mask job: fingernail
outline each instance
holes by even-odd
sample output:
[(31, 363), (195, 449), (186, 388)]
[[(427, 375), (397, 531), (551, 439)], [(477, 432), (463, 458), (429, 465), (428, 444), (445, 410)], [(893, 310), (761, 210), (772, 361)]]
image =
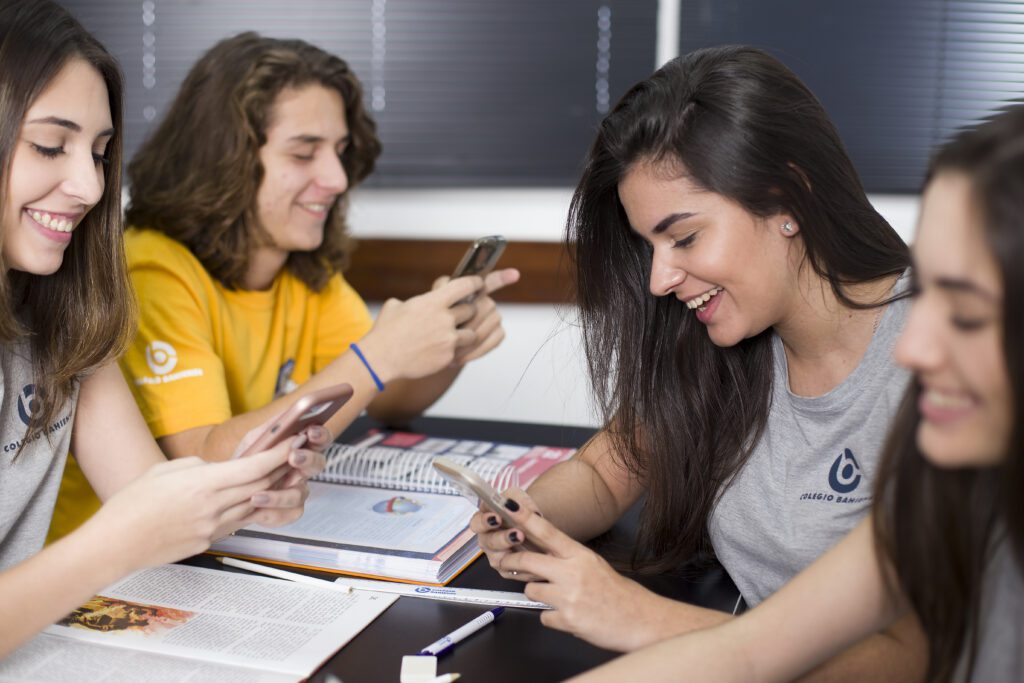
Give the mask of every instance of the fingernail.
[(292, 458), (292, 462), (296, 465), (300, 465), (307, 461), (308, 457), (305, 453), (298, 453)]
[(497, 527), (500, 523), (498, 518), (493, 515), (489, 515), (486, 519), (487, 524), (493, 527)]
[(519, 535), (517, 531), (512, 531), (509, 535), (508, 537), (511, 543), (519, 543), (520, 539)]
[(321, 426), (317, 425), (312, 427), (308, 430), (309, 436), (315, 440), (319, 441), (322, 440), (326, 440), (327, 436), (327, 430)]
[(255, 506), (264, 505), (268, 503), (270, 499), (267, 494), (257, 494), (252, 497), (251, 501)]
[(505, 507), (511, 511), (516, 513), (520, 509), (520, 505), (514, 500), (508, 497), (505, 502)]

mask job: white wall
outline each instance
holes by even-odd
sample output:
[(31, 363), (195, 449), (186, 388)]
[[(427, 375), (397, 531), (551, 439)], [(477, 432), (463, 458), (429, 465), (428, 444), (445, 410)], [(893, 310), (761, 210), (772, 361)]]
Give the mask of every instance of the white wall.
[[(468, 366), (447, 394), (428, 411), (428, 415), (572, 425), (596, 425), (598, 421), (592, 406), (578, 332), (572, 308), (543, 305), (505, 305), (501, 306), (507, 338), (501, 346), (486, 357)], [(486, 234), (503, 234), (511, 240), (560, 241), (572, 190), (564, 189), (520, 190), (371, 190), (363, 188), (354, 193), (350, 223), (356, 236), (455, 239), (471, 240)], [(871, 196), (872, 202), (906, 240), (911, 239), (918, 209), (917, 196)]]

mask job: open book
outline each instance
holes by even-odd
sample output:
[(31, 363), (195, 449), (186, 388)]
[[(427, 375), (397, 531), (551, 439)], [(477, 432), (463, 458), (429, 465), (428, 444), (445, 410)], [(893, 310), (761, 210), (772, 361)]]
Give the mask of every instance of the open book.
[(148, 680), (283, 683), (304, 680), (393, 603), (397, 596), (360, 591), (347, 594), (333, 589), (183, 565), (164, 565), (138, 572), (116, 583), (0, 661), (0, 681), (71, 680), (141, 681)]
[(212, 552), (337, 572), (416, 583), (446, 584), (481, 552), (467, 524), (476, 508), (438, 475), (430, 463), (440, 454), (476, 471), (499, 491), (515, 485), (525, 488), (551, 466), (569, 458), (575, 449), (438, 438), (402, 432), (374, 431), (353, 445), (333, 445), (327, 454), (329, 463), (320, 477), (310, 482), (310, 495), (302, 518), (287, 526), (275, 528), (252, 526), (213, 544)]

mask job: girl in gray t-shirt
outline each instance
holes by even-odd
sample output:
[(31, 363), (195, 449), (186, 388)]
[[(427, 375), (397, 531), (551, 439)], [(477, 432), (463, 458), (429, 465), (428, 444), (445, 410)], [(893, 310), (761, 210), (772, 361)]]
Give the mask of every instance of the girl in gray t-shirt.
[[(253, 522), (281, 524), (301, 515), (306, 478), (323, 468), (323, 456), (288, 441), (273, 449), (226, 463), (206, 463), (193, 458), (168, 463), (146, 427), (115, 361), (132, 331), (132, 307), (122, 242), (120, 187), (122, 128), (122, 81), (116, 61), (65, 10), (49, 0), (0, 0), (0, 176), (5, 184), (0, 201), (0, 658), (107, 586), (132, 571), (202, 552), (213, 539)], [(85, 475), (106, 504), (78, 530), (43, 549), (67, 450), (73, 449)], [(267, 490), (279, 477), (272, 473), (300, 457), (304, 462), (280, 490)]]
[[(731, 615), (665, 599), (620, 575), (580, 543), (608, 529), (642, 496), (635, 567), (669, 571), (702, 554), (717, 554), (749, 602), (756, 604), (846, 535), (867, 512), (883, 436), (908, 379), (890, 360), (890, 344), (904, 323), (909, 248), (869, 202), (832, 123), (812, 92), (777, 59), (754, 48), (732, 46), (699, 50), (672, 61), (629, 90), (601, 124), (572, 203), (567, 239), (574, 250), (582, 331), (592, 380), (607, 426), (570, 462), (551, 469), (525, 493), (510, 492), (515, 507), (544, 514), (514, 529), (500, 529), (495, 516), (478, 514), (471, 523), (492, 565), (508, 578), (530, 581), (526, 591), (556, 606), (543, 621), (608, 649), (631, 650), (674, 635), (727, 620)], [(920, 635), (911, 620), (839, 659), (824, 676), (860, 675), (873, 680), (913, 677), (924, 665)], [(553, 553), (508, 552), (539, 533), (558, 537)]]
[(937, 154), (929, 174), (914, 251), (916, 300), (894, 355), (915, 377), (887, 443), (872, 513), (852, 534), (762, 605), (729, 624), (663, 642), (580, 677), (579, 681), (679, 680), (679, 671), (700, 672), (700, 680), (790, 681), (834, 653), (912, 610), (929, 640), (927, 681), (1024, 681), (1024, 511), (1020, 497), (1024, 489), (1024, 201), (1024, 107), (1017, 105), (976, 129), (961, 133)]

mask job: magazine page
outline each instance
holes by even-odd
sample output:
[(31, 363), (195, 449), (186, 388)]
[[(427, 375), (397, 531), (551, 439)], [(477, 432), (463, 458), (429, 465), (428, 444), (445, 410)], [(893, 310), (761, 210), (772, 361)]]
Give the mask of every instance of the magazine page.
[(357, 591), (348, 594), (332, 589), (243, 574), (181, 565), (165, 565), (138, 572), (106, 589), (43, 633), (96, 644), (306, 677), (393, 603), (394, 596)]
[(136, 683), (143, 680), (152, 683), (292, 683), (303, 680), (305, 676), (259, 671), (249, 669), (131, 650), (113, 650), (106, 646), (63, 638), (43, 633), (0, 661), (0, 682), (9, 683), (31, 681), (35, 683), (65, 683), (69, 681), (87, 681), (101, 683)]

